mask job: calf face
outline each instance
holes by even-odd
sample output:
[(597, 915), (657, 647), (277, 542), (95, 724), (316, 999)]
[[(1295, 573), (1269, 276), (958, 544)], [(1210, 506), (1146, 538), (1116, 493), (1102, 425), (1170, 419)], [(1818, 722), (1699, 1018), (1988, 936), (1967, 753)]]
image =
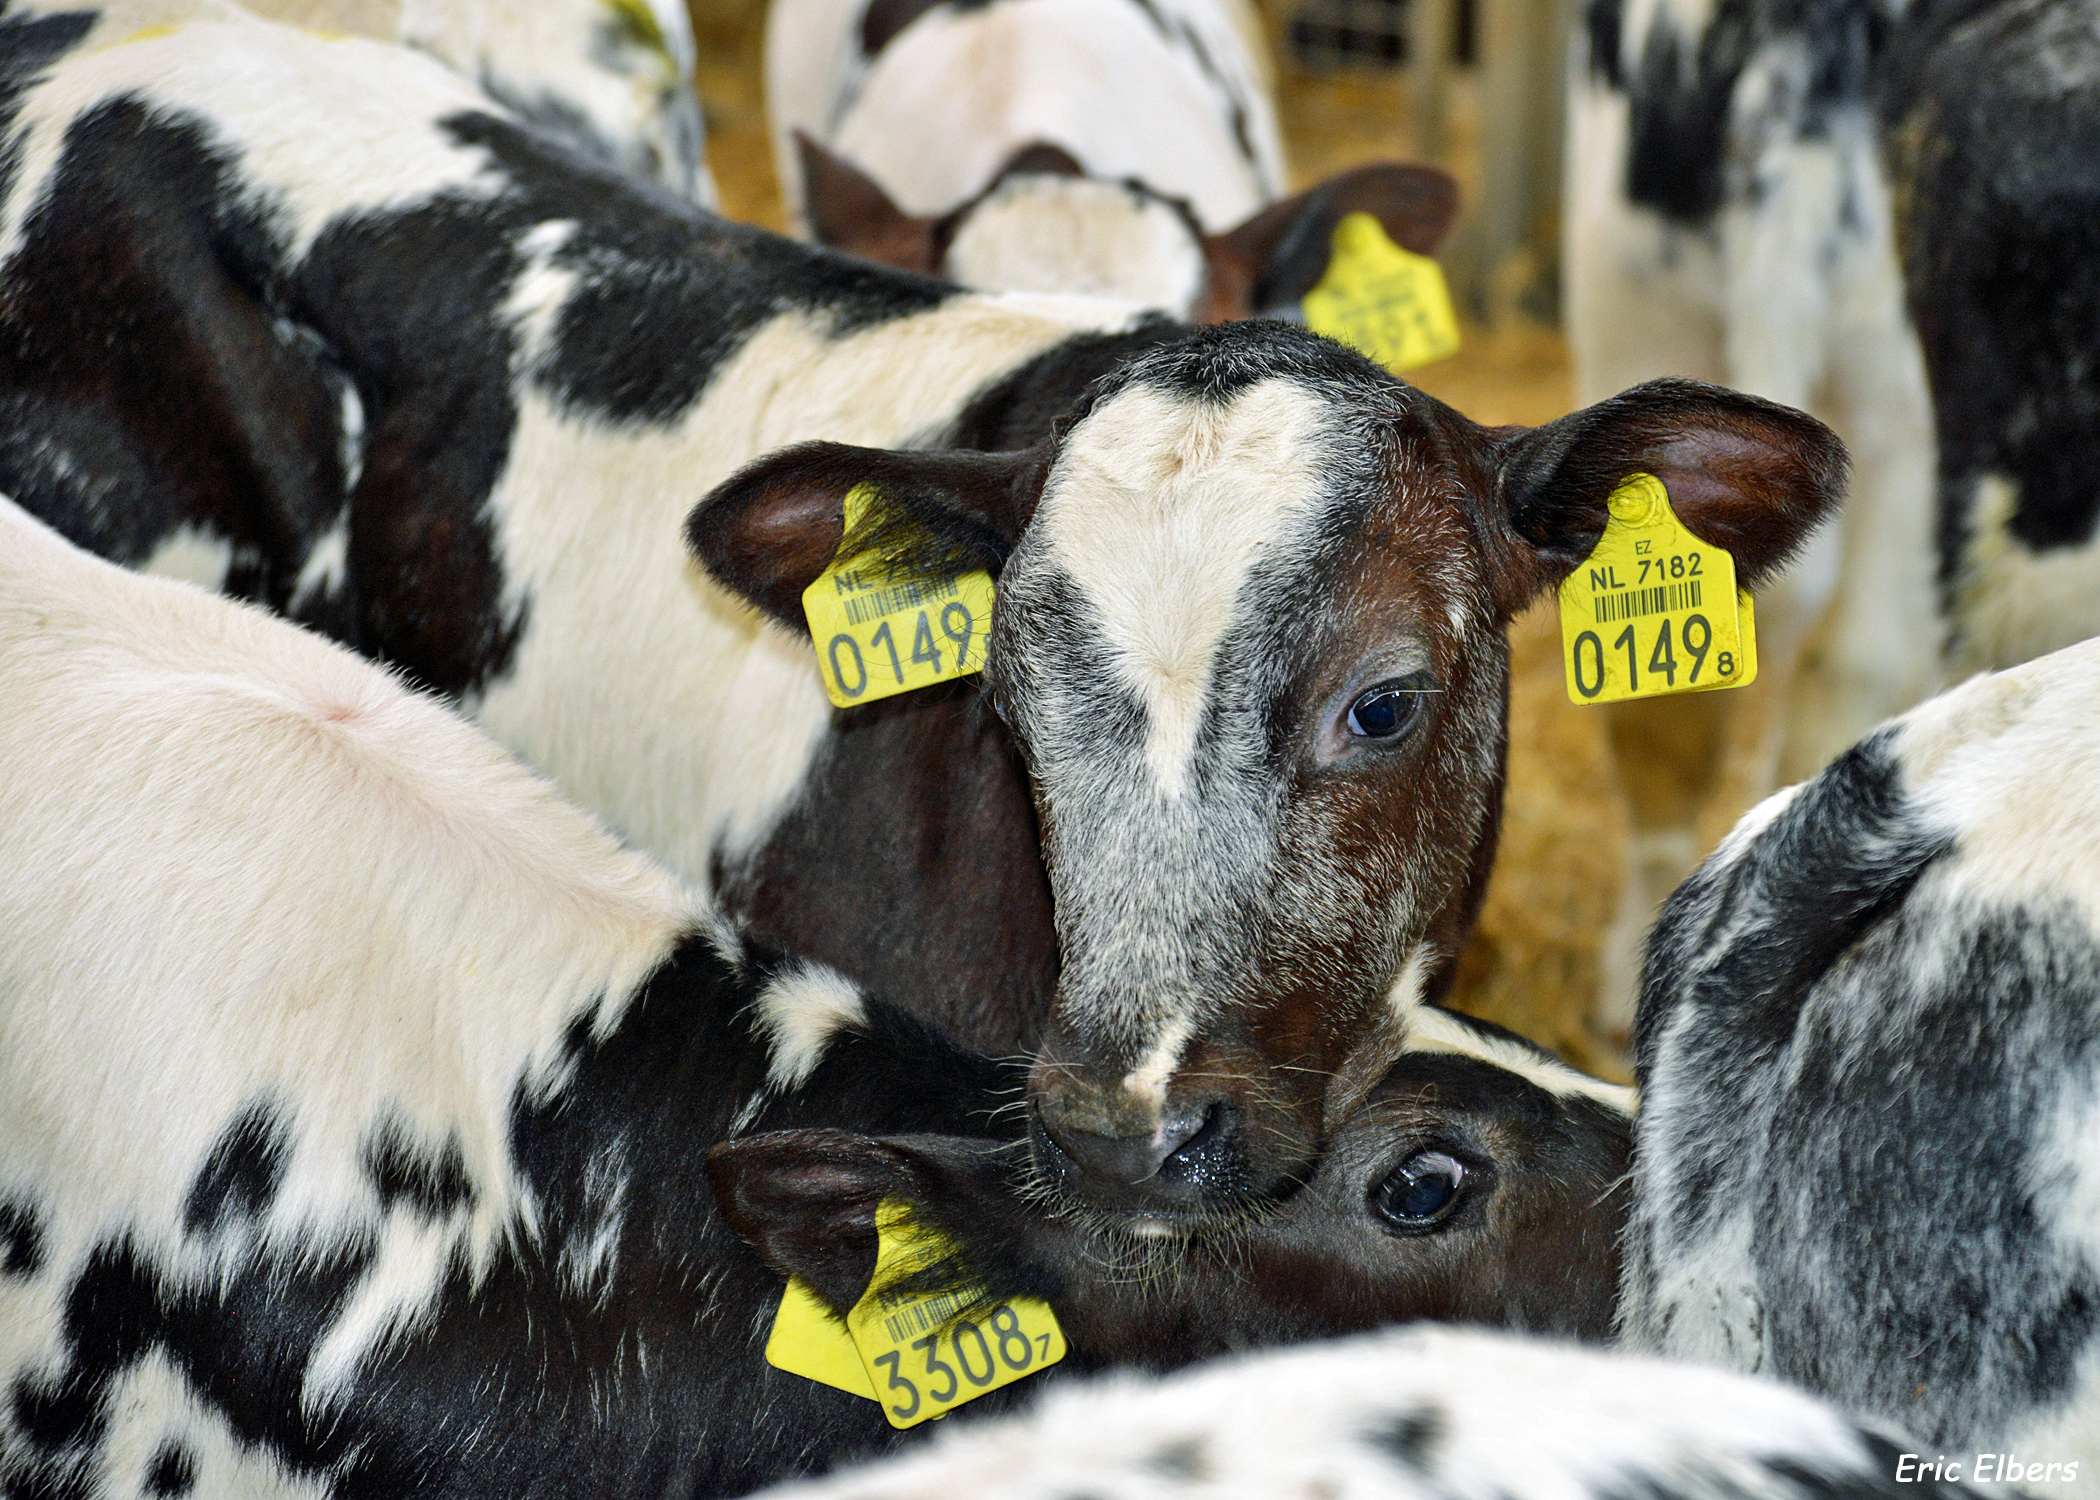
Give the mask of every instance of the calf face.
[[(1283, 324), (1228, 324), (1137, 359), (1100, 382), (1052, 438), (1019, 454), (889, 454), (814, 444), (761, 461), (701, 504), (687, 535), (718, 577), (796, 628), (800, 594), (840, 543), (843, 494), (870, 479), (946, 554), (1001, 569), (985, 684), (1028, 760), (1062, 959), (1056, 1009), (1031, 1081), (1037, 1152), (1050, 1175), (1100, 1208), (1196, 1219), (1304, 1182), (1356, 1078), (1375, 1078), (1396, 1049), (1405, 1013), (1439, 991), (1475, 913), (1493, 852), (1505, 740), (1507, 620), (1584, 557), (1600, 533), (1609, 490), (1629, 471), (1656, 473), (1689, 526), (1732, 552), (1746, 582), (1771, 569), (1837, 499), (1844, 457), (1829, 432), (1800, 414), (1706, 386), (1660, 381), (1535, 430), (1482, 428), (1339, 346)], [(844, 550), (891, 546), (879, 527)]]
[(716, 1147), (709, 1166), (728, 1218), (781, 1275), (801, 1275), (841, 1317), (864, 1295), (876, 1262), (876, 1206), (893, 1197), (949, 1236), (992, 1299), (1038, 1294), (1051, 1302), (1082, 1367), (1112, 1364), (1162, 1369), (1246, 1347), (1324, 1337), (1418, 1317), (1508, 1326), (1602, 1340), (1613, 1326), (1632, 1094), (1591, 1080), (1486, 1025), (1425, 1008), (1403, 1055), (1354, 1108), (1310, 1180), (1295, 1194), (1213, 1234), (1132, 1241), (1093, 1216), (1045, 1212), (1028, 1160), (1008, 1143), (923, 1136), (876, 1139), (835, 1130), (778, 1131)]

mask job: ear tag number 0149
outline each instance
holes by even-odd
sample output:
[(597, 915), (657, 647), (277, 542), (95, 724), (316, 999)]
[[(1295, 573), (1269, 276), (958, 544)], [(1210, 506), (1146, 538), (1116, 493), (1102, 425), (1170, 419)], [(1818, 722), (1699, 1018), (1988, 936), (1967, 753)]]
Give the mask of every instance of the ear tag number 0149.
[[(885, 567), (879, 559), (863, 557), (849, 568), (832, 562), (803, 593), (804, 609), (829, 699), (837, 707), (850, 707), (979, 672), (983, 666), (994, 595), (993, 579), (981, 569), (956, 576), (913, 574)], [(844, 530), (849, 536), (880, 496), (870, 485), (856, 485), (844, 500)]]
[(1358, 212), (1345, 215), (1333, 230), (1331, 255), (1326, 275), (1302, 300), (1302, 313), (1309, 329), (1349, 345), (1397, 373), (1455, 354), (1460, 344), (1458, 325), (1443, 273), (1436, 260), (1396, 246), (1373, 215)]
[(1638, 472), (1623, 479), (1608, 500), (1608, 521), (1591, 555), (1560, 585), (1559, 600), (1567, 694), (1574, 703), (1591, 704), (1745, 686), (1757, 676), (1754, 613), (1750, 595), (1736, 587), (1733, 556), (1696, 538), (1676, 517), (1660, 480)]
[(976, 1317), (955, 1316), (974, 1300), (971, 1288), (929, 1294), (880, 1290), (955, 1253), (953, 1245), (938, 1233), (912, 1223), (902, 1202), (888, 1198), (877, 1208), (878, 1256), (870, 1286), (841, 1328), (799, 1278), (791, 1281), (777, 1314), (765, 1357), (776, 1367), (879, 1402), (893, 1428), (910, 1428), (1063, 1360), (1068, 1348), (1052, 1309), (1037, 1298), (1005, 1301)]

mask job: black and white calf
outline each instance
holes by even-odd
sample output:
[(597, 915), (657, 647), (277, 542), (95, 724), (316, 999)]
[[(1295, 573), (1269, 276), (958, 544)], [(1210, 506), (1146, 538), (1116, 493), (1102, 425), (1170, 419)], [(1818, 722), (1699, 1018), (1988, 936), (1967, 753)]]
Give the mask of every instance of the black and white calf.
[(1470, 1024), (1426, 1015), (1397, 1064), (1368, 1090), (1315, 1178), (1278, 1212), (1208, 1242), (1162, 1244), (1140, 1261), (1022, 1201), (1018, 1071), (960, 1053), (823, 968), (747, 950), (644, 857), (629, 853), (471, 726), (347, 652), (254, 609), (88, 558), (3, 501), (0, 508), (0, 1217), (0, 1491), (11, 1496), (725, 1494), (895, 1440), (874, 1404), (770, 1369), (761, 1353), (782, 1284), (715, 1212), (706, 1148), (746, 1131), (713, 1165), (742, 1227), (780, 1264), (850, 1304), (870, 1277), (874, 1204), (894, 1194), (951, 1230), (990, 1286), (1049, 1296), (1063, 1315), (1075, 1372), (1109, 1364), (1165, 1367), (1221, 1350), (1432, 1314), (1601, 1336), (1610, 1323), (1628, 1127), (1624, 1096)]
[[(2100, 8), (2090, 0), (1995, 0), (1991, 3), (1589, 0), (1572, 62), (1567, 255), (1570, 323), (1580, 390), (1587, 399), (1660, 374), (1712, 379), (1816, 412), (1845, 438), (1856, 463), (1852, 500), (1832, 546), (1759, 607), (1785, 721), (1766, 733), (1763, 785), (1808, 776), (1879, 720), (1932, 691), (1942, 673), (2009, 665), (2100, 631), (2100, 484), (2100, 69)], [(1641, 931), (1699, 851), (1687, 813), (1657, 804), (1636, 809), (1649, 866), (1620, 925), (1618, 990), (1630, 997)]]
[(1917, 1446), (1776, 1383), (1686, 1365), (1467, 1331), (1418, 1329), (1223, 1363), (1152, 1384), (1121, 1378), (1054, 1392), (1025, 1417), (958, 1427), (921, 1454), (766, 1493), (784, 1500), (1054, 1500), (1081, 1494), (1107, 1500), (1261, 1500), (1298, 1495), (1350, 1500), (1738, 1500), (1941, 1500), (1980, 1491), (1917, 1476)]
[(1948, 691), (1866, 739), (1818, 777), (1757, 807), (1668, 905), (1652, 940), (1640, 1018), (1641, 1113), (1625, 1297), (1625, 1335), (1637, 1345), (1778, 1376), (1908, 1427), (1948, 1455), (1994, 1454), (2020, 1465), (2030, 1489), (2080, 1494), (2100, 1463), (2100, 643), (2087, 643)]
[(1355, 168), (1281, 203), (1286, 181), (1262, 21), (1247, 0), (783, 0), (768, 10), (767, 91), (777, 170), (796, 224), (818, 241), (889, 264), (991, 289), (1111, 295), (1208, 323), (1297, 303), (1326, 273), (1333, 225), (1352, 210), (1374, 213), (1397, 243), (1426, 254), (1440, 243), (1456, 208), (1456, 185), (1437, 169), (1386, 162)]
[[(705, 156), (701, 111), (694, 89), (695, 46), (687, 9), (679, 0), (247, 0), (246, 8), (271, 19), (324, 32), (346, 31), (412, 46), (449, 64), (521, 115), (584, 152), (710, 207), (716, 194)], [(180, 0), (170, 10), (195, 11)]]
[[(136, 36), (129, 10), (13, 16), (3, 37), (21, 160), (0, 216), (0, 481), (72, 539), (121, 562), (188, 574), (312, 623), (446, 695), (634, 841), (715, 890), (761, 939), (933, 1010), (947, 1032), (996, 1052), (1032, 1045), (1054, 1007), (1053, 1043), (1032, 1085), (1046, 1163), (1105, 1208), (1225, 1216), (1303, 1180), (1342, 1121), (1351, 1084), (1381, 1075), (1421, 1002), (1441, 993), (1494, 852), (1504, 751), (1507, 621), (1590, 549), (1611, 487), (1634, 468), (1662, 475), (1687, 518), (1763, 577), (1835, 501), (1842, 456), (1824, 429), (1793, 412), (1688, 383), (1650, 386), (1534, 430), (1484, 429), (1303, 328), (1252, 321), (1192, 332), (1106, 310), (975, 296), (721, 222), (567, 154), (422, 57), (354, 40), (325, 41), (238, 17)], [(840, 543), (843, 494), (874, 479), (946, 546), (1003, 570), (985, 686), (972, 680), (836, 715), (824, 699), (797, 600)], [(725, 591), (685, 555), (685, 530)]]

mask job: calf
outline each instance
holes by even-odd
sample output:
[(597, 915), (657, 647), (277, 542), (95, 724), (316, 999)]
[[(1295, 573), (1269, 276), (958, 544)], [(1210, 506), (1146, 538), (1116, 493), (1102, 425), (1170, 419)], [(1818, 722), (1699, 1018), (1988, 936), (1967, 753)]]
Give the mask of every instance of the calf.
[[(1572, 64), (1567, 247), (1570, 326), (1581, 390), (1599, 395), (1662, 373), (1710, 378), (1818, 412), (1843, 435), (1858, 461), (1853, 505), (1829, 555), (1803, 571), (1804, 590), (1760, 605), (1776, 695), (1788, 701), (1750, 776), (1758, 789), (1811, 774), (1875, 722), (1931, 692), (1942, 671), (2008, 665), (2100, 631), (2100, 562), (2091, 546), (2100, 505), (2089, 476), (2100, 462), (2100, 274), (2100, 9), (2087, 0), (2053, 3), (1746, 5), (1685, 8), (1590, 0)], [(1611, 990), (1631, 998), (1641, 935), (1659, 901), (1698, 857), (1692, 816), (1714, 790), (1713, 753), (1676, 802), (1648, 792), (1635, 810), (1646, 865), (1620, 922)], [(1632, 710), (1616, 728), (1623, 760), (1648, 754), (1658, 711)], [(1670, 718), (1726, 719), (1729, 706), (1712, 700)], [(1635, 773), (1632, 787), (1668, 787), (1671, 779)]]
[(246, 8), (268, 18), (321, 31), (348, 31), (411, 45), (457, 69), (518, 114), (580, 150), (710, 207), (716, 195), (705, 157), (701, 110), (693, 85), (695, 47), (686, 7), (672, 0), (319, 0), (247, 0)]
[(1586, 1351), (1472, 1331), (1416, 1329), (1224, 1363), (1153, 1384), (1122, 1377), (1056, 1392), (1023, 1418), (957, 1426), (922, 1454), (767, 1493), (782, 1500), (1049, 1500), (1076, 1494), (1119, 1500), (1306, 1495), (1365, 1500), (1434, 1500), (1481, 1495), (1523, 1500), (1596, 1500), (1636, 1494), (1656, 1500), (1940, 1500), (1991, 1492), (1919, 1472), (1918, 1446), (1778, 1384), (1665, 1361)]
[(10, 1494), (722, 1494), (895, 1439), (875, 1404), (770, 1369), (760, 1353), (781, 1285), (714, 1212), (705, 1148), (740, 1132), (823, 1125), (835, 1191), (809, 1201), (807, 1135), (763, 1136), (732, 1147), (739, 1221), (778, 1246), (815, 1224), (821, 1259), (786, 1257), (825, 1288), (841, 1286), (879, 1197), (898, 1195), (953, 1232), (990, 1285), (1049, 1294), (1066, 1320), (1074, 1368), (1178, 1362), (1217, 1349), (1436, 1313), (1600, 1335), (1609, 1323), (1627, 1121), (1624, 1096), (1462, 1020), (1425, 1016), (1311, 1184), (1277, 1214), (1209, 1245), (1169, 1246), (1116, 1276), (1111, 1246), (1026, 1206), (1000, 1172), (992, 1143), (921, 1135), (879, 1142), (837, 1131), (1000, 1132), (1019, 1074), (957, 1051), (826, 970), (745, 947), (644, 858), (627, 852), (476, 731), (356, 657), (256, 610), (94, 561), (0, 501), (0, 1025), (0, 1489)]
[(2100, 1464), (2100, 1135), (2100, 642), (1961, 685), (1873, 734), (1816, 778), (1757, 807), (1670, 902), (1651, 942), (1638, 1034), (1644, 1094), (1625, 1291), (1627, 1338), (1648, 1347), (1778, 1376), (1908, 1427), (1945, 1454), (2006, 1456), (2036, 1489), (2076, 1492), (2061, 1463)]
[(988, 288), (1112, 295), (1208, 322), (1295, 304), (1325, 275), (1334, 225), (1350, 211), (1372, 212), (1396, 242), (1425, 255), (1440, 242), (1456, 207), (1456, 185), (1436, 169), (1387, 163), (1360, 167), (1280, 203), (1285, 177), (1261, 21), (1243, 0), (781, 0), (767, 16), (767, 92), (777, 166), (793, 219), (819, 241), (893, 265)]
[[(1348, 1094), (1334, 1081), (1381, 1072), (1419, 1001), (1440, 994), (1487, 877), (1500, 805), (1508, 619), (1587, 554), (1624, 472), (1662, 475), (1687, 519), (1761, 578), (1835, 500), (1843, 459), (1827, 432), (1796, 413), (1687, 383), (1651, 386), (1534, 430), (1481, 428), (1338, 346), (1277, 322), (1188, 331), (1114, 309), (976, 297), (723, 223), (565, 153), (423, 58), (354, 40), (322, 41), (236, 16), (138, 36), (120, 8), (24, 17), (2, 36), (23, 160), (0, 211), (0, 483), (90, 550), (267, 602), (456, 699), (517, 752), (753, 924), (754, 935), (925, 1006), (946, 1031), (996, 1052), (1031, 1045), (1054, 1001), (1058, 1023), (1034, 1086), (1045, 1160), (1105, 1210), (1227, 1216), (1308, 1176)], [(986, 695), (966, 682), (835, 715), (823, 698), (797, 600), (841, 542), (843, 494), (862, 479), (882, 484), (942, 547), (1003, 570)], [(680, 547), (682, 526), (726, 589), (711, 584)]]

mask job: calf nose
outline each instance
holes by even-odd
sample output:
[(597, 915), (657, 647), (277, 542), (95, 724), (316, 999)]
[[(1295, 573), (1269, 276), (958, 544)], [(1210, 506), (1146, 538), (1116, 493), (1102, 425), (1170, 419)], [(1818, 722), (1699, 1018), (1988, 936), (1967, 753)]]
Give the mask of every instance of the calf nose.
[(1038, 1123), (1050, 1149), (1043, 1154), (1067, 1188), (1102, 1206), (1137, 1210), (1194, 1208), (1209, 1198), (1237, 1191), (1241, 1121), (1237, 1107), (1226, 1099), (1215, 1099), (1180, 1105), (1161, 1116), (1150, 1131), (1135, 1135), (1110, 1134), (1090, 1129), (1048, 1107), (1039, 1110)]

